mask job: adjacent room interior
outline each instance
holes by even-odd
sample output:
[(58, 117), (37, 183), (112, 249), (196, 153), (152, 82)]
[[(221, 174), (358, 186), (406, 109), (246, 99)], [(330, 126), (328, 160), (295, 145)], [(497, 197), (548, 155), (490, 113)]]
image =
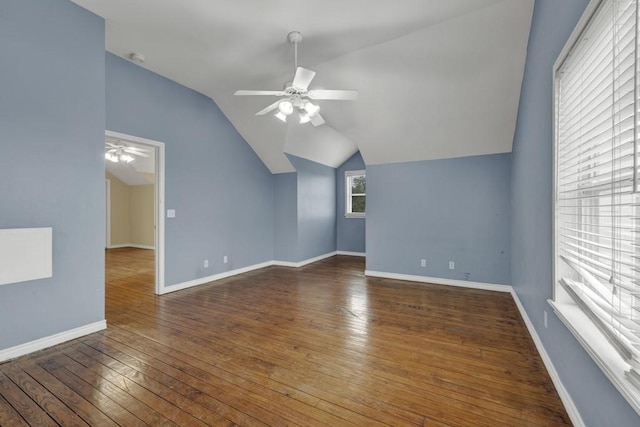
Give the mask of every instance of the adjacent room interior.
[(638, 0), (472, 0), (320, 2), (101, 0), (0, 0), (0, 182), (0, 425), (207, 425), (638, 426), (640, 410), (639, 257), (637, 240), (638, 132)]
[[(111, 136), (107, 136), (105, 142), (105, 159), (106, 217), (105, 228), (106, 272), (107, 282), (116, 272), (111, 270), (110, 258), (119, 258), (127, 262), (128, 270), (131, 274), (127, 276), (128, 280), (147, 286), (151, 291), (157, 288), (155, 275), (157, 259), (155, 255), (157, 236), (156, 216), (159, 211), (156, 195), (156, 181), (158, 180), (156, 168), (156, 147)], [(141, 281), (135, 275), (144, 274), (145, 279)]]

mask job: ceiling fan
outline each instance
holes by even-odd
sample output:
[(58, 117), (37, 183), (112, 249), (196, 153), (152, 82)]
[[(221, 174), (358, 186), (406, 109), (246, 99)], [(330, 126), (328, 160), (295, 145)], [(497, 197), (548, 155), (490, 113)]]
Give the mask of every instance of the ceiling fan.
[(294, 74), (292, 82), (284, 84), (284, 90), (238, 90), (233, 94), (238, 96), (253, 95), (263, 95), (285, 97), (280, 99), (261, 110), (255, 115), (264, 115), (278, 108), (275, 117), (285, 122), (294, 111), (298, 112), (300, 124), (309, 122), (316, 127), (326, 122), (319, 113), (320, 107), (309, 100), (356, 100), (358, 93), (354, 90), (326, 90), (320, 89), (310, 90), (309, 86), (316, 73), (311, 70), (297, 66), (297, 45), (301, 42), (303, 37), (299, 31), (291, 31), (287, 37), (288, 41), (294, 45)]
[(110, 161), (116, 163), (122, 162), (127, 163), (131, 162), (136, 158), (133, 156), (144, 157), (150, 157), (151, 149), (135, 146), (126, 145), (125, 143), (119, 140), (115, 140), (114, 142), (108, 141), (105, 142), (105, 158)]

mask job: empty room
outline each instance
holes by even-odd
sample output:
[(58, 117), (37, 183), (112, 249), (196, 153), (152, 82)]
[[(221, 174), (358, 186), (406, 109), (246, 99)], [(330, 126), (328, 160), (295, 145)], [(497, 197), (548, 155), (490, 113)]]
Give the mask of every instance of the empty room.
[(543, 426), (629, 427), (640, 425), (640, 11), (639, 0), (322, 0), (0, 0), (0, 426)]

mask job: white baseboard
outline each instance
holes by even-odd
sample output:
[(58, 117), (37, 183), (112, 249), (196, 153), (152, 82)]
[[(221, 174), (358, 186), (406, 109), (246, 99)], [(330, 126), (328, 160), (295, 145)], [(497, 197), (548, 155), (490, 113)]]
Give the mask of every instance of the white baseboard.
[(256, 264), (249, 266), (220, 273), (196, 279), (169, 286), (165, 286), (159, 293), (161, 295), (185, 289), (211, 282), (219, 280), (251, 271), (267, 267), (273, 265), (273, 261), (270, 261), (262, 263)]
[(366, 253), (364, 252), (359, 252), (341, 251), (337, 251), (336, 254), (339, 255), (351, 256), (362, 257), (366, 257)]
[(156, 248), (152, 245), (144, 245), (134, 244), (129, 244), (128, 246), (133, 248), (144, 249), (153, 250)]
[(79, 327), (26, 343), (5, 349), (0, 350), (0, 363), (12, 359), (37, 351), (86, 335), (106, 329), (106, 320), (102, 320), (97, 322)]
[(325, 259), (336, 255), (336, 252), (331, 252), (319, 256), (298, 262), (278, 261), (269, 261), (257, 264), (212, 275), (169, 286), (165, 286), (159, 293), (161, 295), (189, 288), (240, 274), (259, 269), (271, 266), (280, 266), (297, 268)]
[(127, 243), (129, 244), (120, 244), (107, 246), (107, 249), (128, 248), (128, 247), (132, 248), (145, 249), (150, 249), (152, 250), (156, 248), (154, 246), (133, 244)]
[(417, 282), (470, 288), (502, 292), (512, 292), (512, 287), (508, 285), (493, 284), (460, 280), (439, 278), (415, 275), (411, 275), (376, 271), (369, 270), (365, 270), (365, 275), (367, 276), (401, 280)]
[(575, 427), (585, 427), (584, 421), (582, 420), (581, 416), (570, 395), (564, 386), (556, 370), (533, 325), (518, 297), (516, 292), (512, 288), (511, 294), (515, 302), (527, 328), (542, 359), (544, 364), (564, 406), (572, 422)]
[(298, 262), (280, 261), (274, 260), (271, 265), (289, 267), (298, 268), (318, 261), (337, 255), (336, 251), (328, 253), (312, 258)]

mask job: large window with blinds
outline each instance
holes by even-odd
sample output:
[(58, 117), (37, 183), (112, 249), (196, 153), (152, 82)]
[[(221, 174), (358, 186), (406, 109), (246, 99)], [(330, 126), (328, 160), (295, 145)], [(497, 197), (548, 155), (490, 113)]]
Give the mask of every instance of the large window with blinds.
[(633, 407), (640, 413), (640, 195), (638, 186), (639, 146), (639, 73), (638, 0), (593, 0), (555, 65), (555, 290), (553, 303), (556, 312)]

